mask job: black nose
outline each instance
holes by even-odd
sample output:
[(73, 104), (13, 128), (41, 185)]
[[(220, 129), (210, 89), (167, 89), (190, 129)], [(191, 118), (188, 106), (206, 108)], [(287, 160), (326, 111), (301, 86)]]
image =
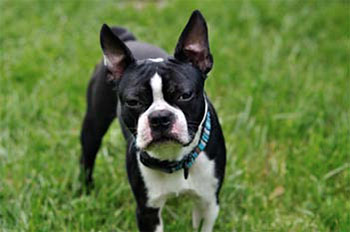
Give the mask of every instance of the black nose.
[(167, 110), (157, 110), (159, 111), (155, 111), (149, 114), (148, 119), (149, 119), (150, 127), (154, 130), (164, 130), (169, 129), (174, 119), (174, 117), (173, 113)]

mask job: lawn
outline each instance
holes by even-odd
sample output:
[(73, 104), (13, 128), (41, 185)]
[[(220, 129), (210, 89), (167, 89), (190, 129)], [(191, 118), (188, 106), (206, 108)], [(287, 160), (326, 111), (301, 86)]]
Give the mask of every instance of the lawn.
[[(125, 144), (118, 124), (114, 123), (105, 138), (96, 163), (95, 174), (95, 187), (90, 195), (79, 195), (78, 164), (80, 154), (79, 133), (85, 109), (85, 90), (95, 64), (100, 60), (99, 31), (102, 23), (126, 26), (141, 40), (157, 44), (172, 54), (179, 35), (193, 9), (200, 9), (208, 22), (214, 66), (206, 83), (206, 90), (219, 113), (227, 144), (228, 158), (226, 177), (221, 194), (221, 209), (214, 231), (350, 231), (350, 141), (349, 137), (350, 103), (350, 26), (350, 1), (237, 1), (192, 1), (188, 0), (162, 1), (98, 1), (0, 0), (0, 223), (0, 231), (136, 231), (135, 203), (128, 184), (125, 167)], [(191, 231), (191, 209), (190, 198), (172, 199), (163, 211), (165, 231)]]

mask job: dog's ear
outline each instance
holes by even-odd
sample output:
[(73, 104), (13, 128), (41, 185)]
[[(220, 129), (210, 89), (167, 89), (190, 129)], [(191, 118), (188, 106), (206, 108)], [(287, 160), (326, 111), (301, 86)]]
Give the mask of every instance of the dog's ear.
[(208, 73), (211, 69), (213, 64), (213, 60), (212, 56), (210, 52), (207, 27), (205, 19), (199, 11), (195, 10), (192, 14), (189, 20), (180, 37), (176, 47), (174, 56), (178, 59), (185, 62), (190, 62), (200, 70), (204, 74)]
[(100, 42), (104, 55), (104, 62), (108, 69), (111, 73), (111, 79), (117, 80), (121, 77), (128, 65), (130, 65), (135, 60), (132, 55), (131, 51), (128, 48), (112, 31), (108, 25), (103, 24), (100, 34)]

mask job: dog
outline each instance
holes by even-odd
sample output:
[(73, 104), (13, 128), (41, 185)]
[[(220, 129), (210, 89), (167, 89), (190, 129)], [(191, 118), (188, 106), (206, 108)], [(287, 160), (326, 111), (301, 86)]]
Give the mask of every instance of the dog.
[(110, 27), (104, 24), (100, 32), (100, 42), (103, 53), (103, 60), (96, 67), (89, 84), (87, 94), (87, 110), (82, 127), (81, 136), (82, 154), (81, 159), (82, 177), (86, 187), (90, 189), (93, 182), (92, 176), (95, 158), (105, 133), (114, 119), (118, 118), (127, 143), (126, 160), (128, 179), (137, 204), (136, 217), (139, 231), (154, 232), (164, 231), (161, 216), (162, 208), (169, 197), (185, 194), (192, 196), (194, 207), (192, 215), (194, 229), (198, 229), (202, 222), (201, 232), (211, 232), (219, 212), (219, 192), (224, 179), (226, 159), (226, 151), (223, 133), (215, 110), (204, 90), (204, 83), (213, 64), (213, 59), (210, 52), (206, 20), (199, 11), (195, 9), (181, 34), (172, 57), (158, 47), (138, 41), (132, 33), (121, 27)]

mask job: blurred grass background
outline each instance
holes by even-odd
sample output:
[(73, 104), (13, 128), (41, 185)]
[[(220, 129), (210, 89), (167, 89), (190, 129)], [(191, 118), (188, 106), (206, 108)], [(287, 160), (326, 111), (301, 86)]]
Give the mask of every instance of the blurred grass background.
[[(99, 31), (102, 23), (126, 26), (141, 40), (156, 44), (172, 53), (179, 35), (193, 10), (199, 8), (206, 18), (209, 26), (211, 49), (214, 56), (214, 67), (206, 83), (206, 89), (218, 111), (226, 137), (228, 153), (227, 174), (221, 194), (221, 211), (214, 231), (350, 231), (350, 196), (349, 84), (350, 24), (349, 1), (298, 1), (260, 0), (192, 1), (187, 0), (161, 1), (100, 1), (0, 0), (0, 118), (0, 231), (136, 231), (135, 204), (127, 180), (125, 168), (125, 145), (117, 122), (110, 128), (96, 162), (95, 175), (96, 188), (91, 195), (78, 196), (78, 162), (80, 154), (79, 132), (85, 108), (85, 90), (95, 64), (100, 60)], [(184, 204), (190, 198), (171, 200), (164, 210), (165, 231), (191, 231), (191, 205)]]

